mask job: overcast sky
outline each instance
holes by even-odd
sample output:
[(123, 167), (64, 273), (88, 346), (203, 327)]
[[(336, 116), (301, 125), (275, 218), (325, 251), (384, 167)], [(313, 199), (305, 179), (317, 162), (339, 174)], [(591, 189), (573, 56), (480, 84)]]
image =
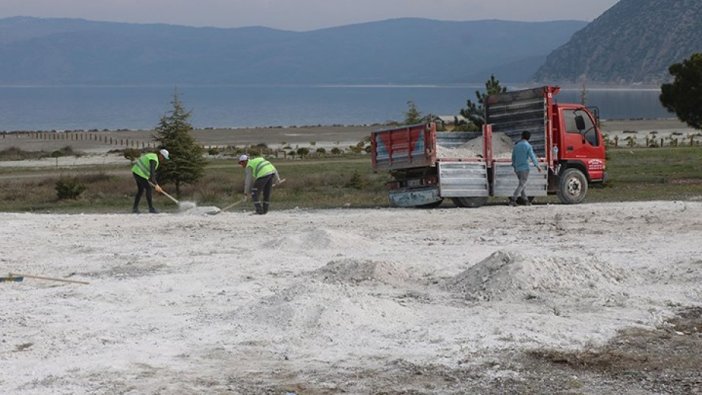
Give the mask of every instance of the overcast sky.
[(80, 18), (92, 20), (143, 23), (163, 23), (193, 26), (236, 27), (249, 26), (264, 26), (287, 30), (303, 31), (334, 26), (404, 17), (420, 17), (432, 19), (465, 21), (470, 20), (493, 19), (525, 21), (576, 20), (591, 21), (615, 4), (619, 0), (0, 0), (0, 18), (15, 16), (58, 17)]

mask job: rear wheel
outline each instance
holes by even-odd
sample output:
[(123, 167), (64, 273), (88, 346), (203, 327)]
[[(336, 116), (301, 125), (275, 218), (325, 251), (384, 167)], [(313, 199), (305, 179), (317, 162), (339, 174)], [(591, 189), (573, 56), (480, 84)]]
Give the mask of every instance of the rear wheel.
[(454, 197), (456, 198), (451, 198), (453, 202), (457, 207), (461, 207), (474, 208), (480, 207), (486, 204), (488, 199), (487, 197)]
[(580, 203), (584, 200), (588, 190), (588, 184), (585, 175), (580, 170), (573, 168), (566, 169), (560, 177), (557, 195), (561, 203), (566, 204), (576, 204)]

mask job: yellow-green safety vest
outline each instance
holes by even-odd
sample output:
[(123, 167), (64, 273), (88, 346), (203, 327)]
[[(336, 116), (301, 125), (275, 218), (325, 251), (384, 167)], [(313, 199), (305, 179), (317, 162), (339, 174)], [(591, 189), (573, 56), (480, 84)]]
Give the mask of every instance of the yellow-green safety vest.
[(150, 161), (154, 160), (156, 162), (155, 169), (157, 169), (159, 165), (158, 155), (154, 153), (148, 153), (141, 156), (136, 162), (132, 168), (132, 172), (147, 180), (151, 178), (150, 169)]
[(275, 173), (276, 171), (275, 167), (268, 161), (261, 157), (257, 157), (259, 158), (249, 159), (247, 166), (252, 169), (252, 174), (254, 179), (256, 179)]

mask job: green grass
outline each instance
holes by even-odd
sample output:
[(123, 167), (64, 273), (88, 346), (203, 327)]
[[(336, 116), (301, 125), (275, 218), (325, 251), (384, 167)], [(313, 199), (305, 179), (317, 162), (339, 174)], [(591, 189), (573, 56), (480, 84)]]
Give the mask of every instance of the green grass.
[[(134, 182), (128, 167), (107, 165), (76, 169), (0, 169), (0, 211), (63, 212), (129, 212), (135, 190)], [(295, 160), (271, 159), (286, 182), (273, 190), (272, 209), (354, 207), (389, 207), (385, 183), (391, 180), (387, 173), (373, 173), (368, 155), (357, 155), (324, 159)], [(589, 190), (586, 202), (636, 201), (645, 200), (702, 200), (702, 147), (678, 147), (673, 148), (621, 148), (608, 150), (608, 182), (606, 186)], [(195, 201), (202, 206), (225, 206), (240, 199), (243, 191), (243, 171), (234, 160), (216, 160), (209, 163), (203, 178), (196, 185), (186, 185), (181, 192), (180, 200)], [(62, 176), (73, 176), (86, 185), (86, 190), (76, 200), (59, 200), (55, 189), (56, 183)], [(177, 211), (176, 205), (163, 196), (156, 196), (156, 206), (163, 211)], [(175, 196), (174, 186), (165, 184), (163, 189)], [(250, 204), (242, 204), (232, 210), (250, 210)], [(553, 195), (539, 201), (558, 202)], [(452, 206), (448, 198), (444, 206)]]
[(677, 147), (675, 148), (663, 148), (609, 149), (608, 154), (608, 161), (607, 168), (609, 180), (605, 188), (591, 188), (587, 201), (627, 201), (650, 200), (677, 200), (698, 199), (702, 198), (702, 147)]

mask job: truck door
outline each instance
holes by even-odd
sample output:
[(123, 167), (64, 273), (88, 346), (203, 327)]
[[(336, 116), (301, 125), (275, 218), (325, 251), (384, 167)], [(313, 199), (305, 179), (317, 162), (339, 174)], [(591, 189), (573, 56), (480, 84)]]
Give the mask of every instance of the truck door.
[(579, 161), (586, 166), (590, 180), (601, 180), (604, 176), (604, 165), (605, 151), (604, 142), (600, 133), (590, 113), (582, 107), (577, 109), (562, 109), (562, 117), (565, 129), (560, 160)]

